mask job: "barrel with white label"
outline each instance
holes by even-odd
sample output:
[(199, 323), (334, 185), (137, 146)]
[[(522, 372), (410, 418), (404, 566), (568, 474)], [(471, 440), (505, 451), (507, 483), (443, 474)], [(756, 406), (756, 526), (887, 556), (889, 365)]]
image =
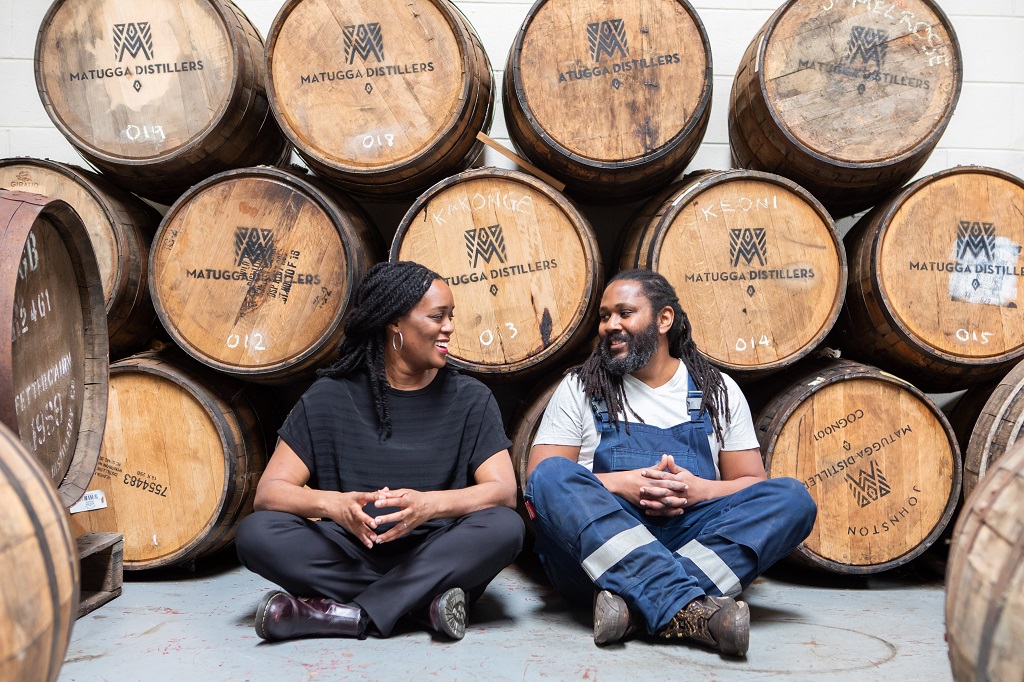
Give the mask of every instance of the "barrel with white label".
[(818, 507), (817, 519), (809, 537), (794, 551), (794, 557), (814, 567), (838, 574), (871, 574), (902, 566), (924, 552), (941, 534), (952, 517), (961, 487), (960, 452), (948, 420), (930, 399), (905, 381), (869, 366), (847, 361), (834, 361), (820, 366), (800, 368), (800, 378), (767, 403), (755, 425), (769, 478), (792, 477), (804, 483)]
[(99, 270), (85, 225), (69, 203), (39, 195), (0, 189), (0, 310), (0, 339), (12, 339), (0, 349), (0, 420), (18, 434), (28, 451), (37, 458), (58, 489), (62, 502), (68, 507), (80, 498), (93, 471), (100, 448), (107, 401), (108, 344), (102, 285)]
[(73, 624), (78, 612), (80, 571), (77, 552), (64, 507), (47, 475), (19, 440), (18, 436), (0, 423), (0, 497), (3, 501), (3, 522), (0, 529), (0, 624), (0, 680), (52, 682), (57, 679), (68, 645)]
[(900, 2), (842, 2), (838, 0), (788, 0), (772, 16), (749, 45), (733, 81), (729, 115), (729, 137), (733, 158), (737, 166), (780, 173), (812, 191), (837, 218), (869, 208), (911, 179), (928, 159), (951, 119), (960, 94), (963, 70), (959, 45), (951, 23), (934, 0), (904, 0)]
[(147, 274), (149, 246), (160, 219), (159, 214), (138, 198), (113, 185), (96, 173), (71, 165), (46, 160), (25, 158), (0, 159), (0, 188), (37, 193), (68, 202), (82, 219), (88, 231), (103, 283), (111, 357), (119, 358), (139, 349), (149, 341), (158, 326), (148, 291)]
[(713, 79), (710, 45), (700, 18), (688, 0), (540, 0), (533, 5), (514, 40), (505, 68), (502, 98), (510, 138), (525, 157), (566, 184), (568, 193), (591, 200), (648, 195), (681, 173), (700, 145), (710, 118)]
[(92, 531), (113, 532), (124, 534), (124, 569), (131, 570), (165, 567), (207, 555), (231, 543), (237, 523), (251, 511), (256, 485), (268, 459), (267, 433), (274, 428), (252, 403), (252, 388), (245, 390), (236, 381), (208, 370), (188, 358), (166, 354), (143, 353), (112, 364), (110, 370), (110, 401), (103, 447), (89, 490), (102, 494), (101, 507), (72, 514), (72, 527), (76, 534)]
[(850, 273), (846, 304), (837, 326), (835, 341), (847, 356), (873, 363), (906, 378), (925, 391), (953, 391), (992, 379), (1008, 371), (1024, 354), (1024, 260), (1020, 257), (1024, 236), (1024, 181), (1008, 173), (990, 168), (966, 166), (941, 171), (911, 184), (860, 220), (845, 238), (850, 261)]
[(589, 223), (573, 204), (547, 184), (525, 173), (488, 167), (463, 172), (433, 186), (418, 198), (403, 218), (391, 245), (391, 260), (414, 260), (438, 272), (453, 291), (458, 319), (449, 347), (449, 362), (460, 369), (492, 378), (519, 377), (552, 365), (572, 352), (592, 331), (602, 284), (602, 267), (596, 238)]
[(217, 370), (254, 382), (281, 383), (307, 376), (333, 357), (343, 332), (342, 319), (352, 303), (356, 285), (379, 258), (381, 240), (363, 212), (352, 201), (314, 177), (269, 167), (226, 171), (192, 188), (168, 211), (156, 234), (150, 258), (150, 289), (158, 317), (174, 341), (196, 359)]
[(390, 196), (418, 192), (449, 175), (467, 168), (483, 151), (476, 134), (490, 129), (493, 93), (491, 66), (478, 36), (465, 16), (448, 0), (347, 0), (341, 3), (319, 0), (289, 0), (278, 12), (267, 38), (268, 88), (274, 117), (309, 167), (343, 189), (359, 193)]
[(232, 168), (285, 161), (291, 150), (271, 116), (264, 84), (266, 72), (261, 34), (231, 0), (55, 0), (45, 15), (37, 39), (35, 53), (36, 84), (43, 105), (55, 125), (86, 159), (114, 181), (139, 195), (168, 204), (189, 187), (210, 175)]
[(692, 324), (694, 341), (704, 356), (739, 380), (758, 378), (789, 366), (809, 354), (830, 331), (839, 315), (847, 283), (846, 255), (828, 212), (805, 190), (783, 177), (754, 171), (705, 171), (688, 176), (648, 202), (625, 230), (619, 268), (646, 268), (662, 273), (674, 287)]

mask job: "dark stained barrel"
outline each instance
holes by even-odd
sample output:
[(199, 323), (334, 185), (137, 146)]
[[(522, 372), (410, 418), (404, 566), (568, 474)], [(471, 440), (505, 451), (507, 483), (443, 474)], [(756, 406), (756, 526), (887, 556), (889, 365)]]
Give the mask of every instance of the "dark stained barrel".
[(0, 189), (0, 310), (0, 339), (12, 339), (0, 349), (0, 420), (18, 434), (27, 450), (40, 461), (67, 507), (80, 499), (94, 470), (101, 443), (107, 403), (108, 337), (99, 270), (85, 225), (68, 203), (39, 195)]

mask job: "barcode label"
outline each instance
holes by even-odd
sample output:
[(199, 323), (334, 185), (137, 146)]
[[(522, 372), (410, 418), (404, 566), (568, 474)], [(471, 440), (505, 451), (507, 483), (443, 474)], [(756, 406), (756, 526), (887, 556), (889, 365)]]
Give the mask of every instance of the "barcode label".
[(69, 513), (73, 514), (81, 512), (90, 511), (106, 508), (107, 504), (105, 493), (101, 490), (87, 491), (82, 499), (75, 504), (69, 509)]

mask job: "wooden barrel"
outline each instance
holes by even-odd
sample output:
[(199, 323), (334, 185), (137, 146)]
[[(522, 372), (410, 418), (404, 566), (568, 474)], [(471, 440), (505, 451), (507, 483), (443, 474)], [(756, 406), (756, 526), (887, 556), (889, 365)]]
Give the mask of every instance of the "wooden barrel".
[(847, 355), (884, 367), (928, 391), (953, 391), (1000, 376), (1024, 356), (1024, 296), (1024, 266), (1018, 257), (1024, 237), (1024, 181), (1000, 170), (978, 167), (957, 167), (928, 176), (910, 185), (861, 219), (845, 238), (851, 266), (846, 304), (837, 326), (836, 342)]
[(1017, 441), (1024, 426), (1024, 361), (1016, 366), (994, 386), (986, 385), (970, 389), (960, 399), (950, 419), (954, 423), (958, 413), (973, 413), (975, 417), (967, 431), (967, 445), (961, 440), (964, 457), (963, 487), (965, 499), (969, 496), (978, 484)]
[(80, 582), (77, 550), (68, 523), (67, 514), (47, 475), (20, 442), (17, 436), (0, 423), (0, 494), (4, 501), (3, 522), (0, 527), (0, 621), (5, 625), (0, 631), (0, 680), (55, 682), (62, 664), (78, 609)]
[(18, 434), (28, 451), (38, 459), (57, 487), (64, 506), (71, 506), (81, 497), (94, 470), (101, 445), (107, 400), (108, 339), (100, 273), (85, 225), (68, 203), (38, 195), (0, 189), (0, 309), (0, 338), (6, 341), (0, 349), (0, 420)]
[(515, 39), (504, 71), (503, 104), (508, 132), (517, 149), (532, 162), (567, 184), (568, 191), (592, 200), (648, 195), (680, 174), (697, 150), (706, 130), (711, 109), (712, 69), (710, 46), (702, 23), (688, 0), (538, 0), (530, 10)]
[(158, 230), (150, 257), (150, 288), (157, 314), (173, 340), (195, 358), (214, 369), (252, 381), (275, 384), (308, 375), (333, 356), (342, 335), (342, 320), (353, 300), (355, 287), (369, 268), (379, 260), (380, 238), (356, 204), (313, 178), (270, 167), (225, 171), (194, 187), (169, 209)]
[(40, 159), (12, 158), (0, 160), (0, 188), (31, 192), (66, 201), (74, 208), (86, 226), (97, 261), (103, 286), (111, 357), (119, 358), (138, 350), (154, 335), (154, 325), (158, 326), (148, 291), (147, 274), (149, 246), (160, 219), (159, 214), (141, 200), (111, 184), (95, 173), (75, 166)]
[(837, 218), (868, 208), (910, 180), (927, 160), (950, 120), (959, 97), (963, 76), (959, 45), (948, 18), (933, 0), (904, 0), (898, 3), (842, 2), (835, 0), (789, 0), (774, 13), (747, 48), (733, 82), (728, 123), (733, 160), (738, 166), (780, 173), (812, 191)]
[(463, 172), (436, 184), (419, 197), (402, 219), (391, 246), (390, 259), (417, 261), (438, 272), (452, 289), (458, 315), (447, 361), (457, 367), (487, 378), (518, 377), (555, 365), (592, 333), (602, 285), (602, 266), (596, 238), (589, 223), (574, 205), (544, 182), (523, 173), (487, 167)]
[(72, 527), (76, 534), (92, 531), (115, 532), (124, 534), (124, 569), (137, 570), (169, 566), (210, 554), (231, 542), (238, 522), (251, 511), (256, 486), (268, 459), (267, 434), (277, 424), (262, 424), (247, 392), (234, 380), (212, 372), (181, 356), (144, 353), (112, 364), (110, 370), (110, 400), (103, 449), (89, 490), (102, 491), (107, 507), (72, 514)]
[(645, 268), (662, 273), (676, 289), (682, 306), (693, 324), (693, 336), (698, 349), (714, 363), (739, 380), (758, 378), (789, 366), (810, 353), (831, 330), (841, 310), (847, 282), (846, 255), (828, 212), (809, 193), (784, 177), (753, 171), (706, 171), (689, 176), (656, 196), (642, 208), (625, 231), (619, 265), (620, 269)]
[(291, 151), (273, 119), (266, 95), (262, 37), (256, 28), (230, 0), (55, 0), (44, 17), (36, 43), (35, 72), (38, 93), (51, 120), (84, 157), (121, 186), (148, 198), (168, 204), (197, 181), (227, 169), (285, 160)]
[(493, 94), (490, 62), (471, 24), (449, 0), (348, 0), (342, 3), (313, 0), (288, 0), (276, 16), (267, 39), (268, 87), (274, 117), (309, 167), (338, 186), (353, 192), (391, 196), (421, 191), (441, 179), (466, 168), (480, 156), (483, 148), (476, 135), (491, 128)]
[(1024, 604), (1024, 535), (1021, 531), (1021, 520), (1024, 515), (1024, 444), (1018, 442), (998, 461), (967, 502), (956, 524), (947, 567), (945, 612), (946, 634), (954, 679), (960, 681), (986, 680), (1001, 681), (1019, 680), (1024, 662), (1024, 650), (1020, 645), (1024, 632), (1020, 617)]
[(527, 471), (529, 463), (530, 452), (545, 410), (564, 374), (561, 370), (553, 373), (537, 384), (526, 396), (511, 420), (509, 436), (513, 443), (510, 452), (517, 482), (517, 509), (524, 520), (529, 531), (533, 532), (532, 521), (526, 511), (523, 496), (527, 482)]
[(847, 361), (833, 361), (808, 372), (766, 404), (755, 424), (769, 478), (792, 477), (803, 482), (818, 506), (818, 516), (811, 534), (795, 551), (794, 557), (814, 567), (841, 574), (871, 574), (901, 566), (924, 552), (940, 535), (953, 514), (961, 486), (960, 452), (948, 421), (933, 402), (913, 386), (876, 368)]

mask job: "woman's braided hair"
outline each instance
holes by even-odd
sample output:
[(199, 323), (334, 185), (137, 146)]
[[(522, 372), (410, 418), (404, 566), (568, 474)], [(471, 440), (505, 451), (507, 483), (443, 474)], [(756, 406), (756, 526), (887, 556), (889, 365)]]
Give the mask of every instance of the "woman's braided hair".
[(344, 324), (344, 336), (339, 348), (339, 359), (329, 368), (317, 371), (320, 377), (343, 378), (362, 370), (368, 371), (382, 440), (391, 436), (391, 423), (386, 392), (385, 349), (387, 325), (409, 312), (425, 294), (435, 279), (441, 279), (440, 275), (420, 264), (408, 260), (375, 264), (365, 275), (356, 292), (355, 306), (346, 317)]
[[(698, 388), (703, 392), (701, 409), (707, 409), (718, 441), (723, 444), (721, 421), (723, 414), (726, 421), (731, 419), (727, 391), (722, 375), (699, 352), (692, 338), (692, 328), (686, 314), (682, 309), (674, 288), (661, 274), (649, 270), (638, 269), (620, 272), (609, 281), (609, 285), (618, 281), (632, 281), (641, 285), (644, 295), (650, 301), (653, 316), (668, 305), (674, 310), (674, 322), (667, 335), (668, 346), (671, 356), (682, 360)], [(628, 433), (629, 428), (626, 408), (630, 409), (623, 389), (623, 378), (608, 372), (602, 364), (600, 347), (596, 347), (584, 363), (569, 371), (579, 379), (587, 398), (605, 402), (611, 423), (617, 424), (621, 415)]]

